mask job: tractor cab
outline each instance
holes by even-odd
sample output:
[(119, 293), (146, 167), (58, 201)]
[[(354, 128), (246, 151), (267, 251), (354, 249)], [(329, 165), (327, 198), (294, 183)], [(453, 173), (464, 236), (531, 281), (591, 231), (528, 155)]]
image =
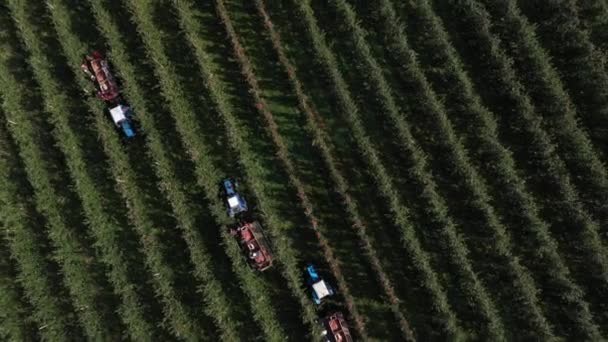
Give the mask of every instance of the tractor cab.
[(322, 322), (324, 330), (323, 333), (324, 341), (329, 342), (352, 342), (353, 340), (346, 322), (342, 313), (340, 312), (336, 312), (331, 314), (324, 318)]
[(227, 208), (228, 216), (233, 217), (240, 213), (248, 210), (247, 204), (244, 198), (236, 191), (237, 183), (231, 179), (227, 179), (223, 181), (223, 189)]
[(132, 126), (130, 118), (131, 116), (131, 109), (127, 106), (119, 105), (110, 109), (110, 113), (114, 122), (116, 126), (121, 128), (127, 138), (131, 138), (135, 136), (135, 133)]
[(306, 267), (308, 278), (309, 287), (311, 287), (313, 300), (317, 305), (321, 304), (323, 298), (331, 296), (335, 294), (335, 290), (324, 280), (319, 276), (314, 265), (310, 264)]
[(272, 265), (273, 258), (272, 251), (259, 222), (255, 221), (250, 223), (245, 223), (236, 229), (231, 229), (231, 234), (237, 237), (238, 242), (240, 246), (247, 258), (249, 265), (253, 268), (260, 271), (264, 271)]

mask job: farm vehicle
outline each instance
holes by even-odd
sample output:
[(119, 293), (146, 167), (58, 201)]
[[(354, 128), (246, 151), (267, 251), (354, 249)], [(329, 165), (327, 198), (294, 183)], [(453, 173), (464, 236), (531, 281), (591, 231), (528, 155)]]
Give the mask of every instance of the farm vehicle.
[[(323, 327), (323, 336), (325, 341), (330, 342), (334, 342), (338, 341), (343, 342), (353, 342), (346, 320), (341, 312), (333, 312), (320, 320)], [(313, 300), (317, 305), (321, 305), (325, 298), (333, 296), (336, 292), (330, 284), (320, 276), (316, 267), (312, 264), (308, 264), (306, 267), (306, 273)]]
[(320, 277), (314, 265), (310, 264), (306, 266), (306, 272), (308, 280), (308, 284), (311, 290), (313, 300), (317, 305), (321, 304), (323, 299), (334, 295), (335, 291), (325, 280)]
[(243, 218), (248, 211), (248, 206), (243, 196), (237, 191), (238, 183), (233, 179), (227, 179), (222, 182), (221, 190), (225, 203), (228, 216), (232, 218), (236, 217), (239, 221), (235, 228), (230, 229), (230, 233), (237, 238), (239, 245), (246, 256), (249, 264), (252, 268), (262, 272), (272, 266), (273, 254), (269, 243), (263, 231), (261, 224), (257, 221)]
[(263, 232), (261, 225), (256, 221), (252, 221), (254, 222), (242, 223), (238, 228), (230, 230), (232, 235), (236, 236), (239, 244), (247, 256), (250, 266), (256, 270), (263, 271), (272, 266), (273, 257), (271, 248)]
[(353, 340), (346, 322), (345, 318), (341, 312), (335, 312), (328, 315), (322, 320), (322, 324), (324, 329), (322, 333), (325, 342), (352, 342)]
[[(247, 259), (249, 265), (255, 270), (263, 271), (271, 267), (273, 262), (273, 255), (272, 250), (260, 223), (247, 217), (249, 208), (245, 199), (238, 190), (238, 184), (232, 177), (222, 181), (220, 192), (226, 207), (227, 215), (232, 218), (236, 218), (238, 222), (230, 231), (231, 235), (235, 236), (240, 247)], [(329, 342), (353, 342), (346, 320), (341, 312), (333, 312), (319, 319), (323, 329), (323, 340)], [(321, 305), (325, 298), (333, 296), (336, 292), (332, 286), (321, 277), (313, 264), (307, 264), (306, 270), (307, 283), (311, 290), (311, 296), (316, 305)]]
[(243, 213), (248, 211), (247, 203), (237, 190), (238, 183), (232, 179), (227, 179), (223, 181), (222, 188), (226, 204), (228, 215), (232, 218), (238, 214)]
[(136, 135), (131, 120), (132, 114), (132, 110), (127, 106), (122, 98), (116, 81), (110, 71), (107, 60), (97, 51), (93, 51), (91, 55), (86, 55), (83, 59), (81, 68), (91, 81), (95, 84), (97, 97), (105, 102), (108, 108), (115, 125), (121, 129), (127, 138), (132, 138)]

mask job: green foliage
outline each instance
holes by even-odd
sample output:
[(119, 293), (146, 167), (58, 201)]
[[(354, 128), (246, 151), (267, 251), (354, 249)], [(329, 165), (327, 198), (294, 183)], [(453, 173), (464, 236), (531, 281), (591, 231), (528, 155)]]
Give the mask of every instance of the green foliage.
[[(564, 90), (556, 90), (559, 96), (563, 96), (567, 89), (567, 95), (576, 107), (576, 113), (580, 121), (580, 127), (585, 129), (595, 147), (595, 154), (599, 153), (606, 157), (605, 152), (608, 148), (608, 132), (606, 128), (608, 124), (608, 74), (606, 74), (606, 56), (591, 42), (592, 34), (584, 29), (582, 22), (579, 18), (580, 8), (584, 10), (586, 6), (596, 5), (599, 16), (596, 20), (597, 24), (601, 25), (601, 20), (605, 20), (607, 8), (605, 3), (589, 1), (577, 1), (569, 0), (565, 1), (520, 1), (521, 12), (515, 8), (509, 10), (503, 6), (493, 4), (487, 8), (491, 11), (508, 19), (507, 23), (520, 22), (522, 31), (530, 32), (526, 35), (532, 41), (537, 37), (538, 43), (547, 50), (543, 53), (539, 47), (538, 57), (550, 63), (555, 70), (551, 71), (549, 77), (556, 78), (558, 69), (560, 81), (554, 81), (555, 86)], [(603, 190), (603, 200), (598, 197), (597, 202), (606, 203), (606, 195), (605, 186), (596, 188), (591, 186), (586, 189), (590, 194)], [(607, 218), (605, 211), (602, 217), (602, 222), (606, 222)], [(600, 25), (599, 31), (601, 35), (603, 30)], [(529, 20), (524, 19), (522, 14), (526, 16)]]
[[(517, 289), (515, 295), (528, 305), (526, 309), (526, 324), (533, 321), (538, 334), (550, 336), (551, 330), (539, 308), (535, 285), (527, 270), (512, 256), (510, 238), (490, 203), (485, 183), (471, 165), (466, 152), (456, 136), (443, 108), (422, 72), (413, 52), (409, 47), (403, 30), (398, 28), (395, 16), (385, 2), (382, 15), (385, 19), (385, 25), (389, 25), (385, 36), (390, 37), (391, 51), (402, 65), (397, 72), (415, 84), (416, 90), (411, 95), (421, 103), (419, 109), (428, 116), (433, 118), (432, 128), (441, 138), (436, 142), (432, 142), (431, 147), (448, 152), (445, 158), (462, 180), (460, 187), (469, 191), (472, 204), (479, 213), (481, 220), (493, 233), (488, 237), (495, 243), (490, 250), (493, 254), (478, 255), (474, 258), (480, 260), (487, 259), (492, 260), (492, 271), (483, 273), (488, 274), (502, 272), (501, 278), (486, 278), (488, 283), (495, 284), (507, 275), (506, 284), (514, 284)], [(441, 226), (452, 227), (451, 219), (444, 214), (448, 206), (434, 187), (434, 181), (428, 176), (430, 167), (422, 150), (414, 140), (407, 123), (399, 111), (389, 86), (365, 39), (364, 32), (358, 24), (353, 11), (344, 1), (336, 1), (339, 12), (346, 20), (349, 31), (353, 33), (353, 41), (359, 52), (358, 56), (362, 61), (363, 69), (369, 70), (369, 78), (376, 83), (378, 97), (397, 128), (404, 150), (409, 151), (415, 163), (419, 164), (412, 173), (419, 175), (421, 184), (428, 184), (424, 191), (433, 195), (429, 202), (437, 206), (433, 213)], [(487, 334), (502, 334), (499, 317), (488, 296), (478, 286), (473, 292), (480, 296), (478, 300), (489, 326)], [(468, 262), (462, 257), (458, 257), (460, 263)], [(493, 292), (498, 295), (506, 292), (502, 290)], [(514, 299), (510, 297), (504, 299), (508, 303)], [(477, 281), (473, 280), (471, 284), (464, 285), (469, 287)], [(507, 269), (501, 269), (503, 262)], [(482, 274), (479, 279), (484, 279)], [(466, 248), (464, 244), (460, 248)]]
[[(442, 138), (425, 144), (428, 151), (446, 151), (443, 163), (448, 162), (458, 175), (460, 191), (467, 191), (471, 200), (471, 206), (480, 218), (478, 222), (483, 223), (489, 230), (480, 240), (487, 236), (493, 243), (491, 249), (484, 249), (483, 254), (477, 254), (473, 259), (478, 262), (487, 259), (489, 264), (486, 272), (480, 272), (480, 278), (486, 281), (486, 284), (498, 284), (501, 280), (508, 284), (513, 284), (515, 289), (513, 294), (509, 294), (498, 286), (489, 288), (499, 302), (510, 303), (517, 298), (525, 304), (517, 308), (524, 311), (520, 323), (526, 324), (525, 330), (532, 330), (535, 336), (541, 335), (552, 336), (551, 330), (540, 308), (536, 292), (536, 286), (527, 269), (523, 267), (513, 255), (511, 239), (495, 210), (490, 204), (491, 200), (486, 183), (472, 165), (464, 147), (455, 133), (445, 110), (422, 71), (413, 51), (409, 46), (404, 30), (398, 22), (392, 5), (387, 1), (382, 1), (379, 10), (386, 44), (395, 59), (401, 63), (397, 73), (404, 79), (414, 84), (415, 89), (411, 97), (419, 100), (419, 110), (432, 119), (431, 128)], [(364, 46), (369, 64), (375, 64), (369, 48)], [(346, 16), (352, 16), (351, 23), (355, 25), (354, 15), (350, 14), (345, 5), (340, 5)], [(474, 236), (480, 234), (470, 231), (473, 248), (475, 248)], [(362, 30), (355, 28), (352, 32), (363, 36)], [(496, 277), (486, 277), (495, 273), (501, 275)], [(509, 307), (503, 305), (504, 309), (514, 309)], [(384, 96), (393, 96), (386, 92)], [(383, 76), (379, 72), (377, 77)], [(515, 316), (522, 316), (520, 312)], [(409, 117), (415, 118), (410, 113)]]
[[(311, 43), (320, 62), (331, 79), (333, 83), (335, 95), (338, 99), (344, 116), (349, 124), (355, 138), (363, 155), (368, 159), (368, 163), (374, 172), (378, 185), (385, 198), (389, 201), (395, 222), (402, 229), (403, 242), (410, 255), (409, 256), (422, 274), (426, 287), (434, 298), (435, 308), (443, 323), (446, 334), (456, 336), (460, 334), (454, 315), (449, 305), (444, 291), (438, 281), (436, 273), (431, 268), (429, 257), (422, 248), (408, 217), (408, 209), (403, 205), (390, 177), (380, 159), (377, 151), (374, 147), (366, 134), (358, 114), (358, 110), (351, 96), (347, 86), (337, 66), (336, 58), (327, 46), (317, 25), (312, 9), (307, 1), (302, 1), (296, 5), (306, 24)], [(456, 241), (453, 235), (454, 231), (451, 229), (447, 231), (452, 242)], [(462, 253), (462, 248), (457, 250)]]
[[(605, 227), (608, 216), (605, 204), (608, 200), (608, 178), (605, 165), (603, 165), (586, 134), (579, 126), (575, 104), (579, 107), (583, 119), (589, 128), (602, 128), (608, 117), (608, 77), (604, 74), (602, 62), (599, 56), (593, 56), (593, 50), (585, 34), (576, 28), (577, 22), (574, 10), (570, 1), (559, 3), (552, 1), (544, 5), (539, 20), (546, 16), (547, 23), (539, 25), (536, 31), (546, 38), (548, 29), (555, 40), (547, 43), (553, 58), (542, 48), (533, 27), (521, 13), (514, 2), (510, 3), (486, 1), (490, 14), (504, 19), (494, 24), (494, 29), (501, 38), (507, 40), (517, 48), (508, 50), (515, 61), (514, 66), (536, 105), (538, 113), (542, 114), (547, 131), (554, 134), (558, 151), (572, 174), (572, 182), (578, 189), (580, 200), (599, 223), (600, 227)], [(600, 150), (605, 150), (605, 131), (595, 135), (600, 137), (597, 146)], [(557, 28), (547, 27), (551, 23), (559, 23)], [(567, 85), (571, 93), (565, 92)], [(560, 69), (559, 75), (554, 65)], [(586, 117), (592, 116), (598, 119)]]
[[(153, 326), (146, 316), (139, 293), (140, 287), (131, 276), (131, 268), (135, 267), (128, 258), (129, 253), (121, 244), (122, 237), (120, 233), (123, 229), (111, 213), (110, 204), (106, 201), (90, 173), (90, 169), (85, 161), (86, 157), (80, 139), (70, 126), (70, 120), (78, 120), (65, 115), (75, 111), (62, 93), (61, 87), (47, 70), (38, 71), (44, 73), (45, 81), (41, 83), (44, 95), (48, 98), (50, 111), (54, 116), (60, 145), (67, 157), (68, 165), (80, 197), (97, 246), (101, 252), (101, 260), (110, 267), (109, 278), (117, 294), (121, 296), (123, 303), (120, 309), (122, 319), (131, 332), (131, 336), (136, 339), (147, 340), (152, 338)], [(50, 61), (45, 60), (44, 66), (47, 68), (51, 67)]]
[[(23, 289), (20, 285), (20, 281), (15, 262), (11, 257), (9, 252), (11, 243), (16, 244), (16, 241), (9, 241), (14, 235), (6, 222), (10, 222), (12, 225), (11, 219), (6, 216), (12, 216), (7, 207), (0, 214), (0, 259), (0, 306), (3, 310), (0, 314), (0, 338), (5, 340), (26, 341), (32, 341), (36, 337), (35, 333), (32, 308), (25, 303), (23, 295)], [(4, 141), (5, 137), (3, 128), (0, 128), (0, 148), (5, 152), (10, 145)], [(5, 207), (4, 198), (0, 194), (0, 204)], [(18, 260), (16, 264), (21, 264)]]
[[(459, 31), (459, 35), (468, 36), (466, 42), (471, 44), (467, 48), (478, 52), (476, 56), (489, 56), (483, 62), (475, 65), (484, 79), (492, 79), (494, 87), (482, 89), (487, 101), (504, 113), (515, 113), (512, 117), (501, 121), (503, 132), (507, 131), (509, 140), (522, 167), (531, 175), (530, 182), (536, 192), (537, 198), (542, 204), (545, 215), (550, 212), (549, 219), (559, 218), (553, 229), (556, 234), (560, 234), (561, 252), (570, 255), (568, 262), (573, 263), (571, 270), (578, 279), (585, 279), (578, 284), (595, 292), (602, 293), (605, 284), (606, 266), (605, 253), (597, 232), (597, 223), (593, 221), (585, 211), (564, 164), (556, 153), (556, 148), (545, 131), (536, 110), (512, 67), (513, 62), (502, 49), (500, 42), (490, 31), (491, 26), (488, 15), (482, 7), (468, 2), (461, 2), (469, 7), (457, 7), (457, 22), (462, 22), (469, 29)], [(587, 321), (586, 327), (583, 333), (597, 337), (597, 329)], [(468, 54), (471, 62), (478, 57)], [(564, 225), (572, 227), (572, 230), (564, 229)], [(584, 251), (585, 257), (581, 258), (580, 251)], [(577, 262), (584, 260), (584, 265)], [(590, 272), (590, 267), (596, 270)], [(596, 285), (589, 286), (590, 282)], [(593, 300), (588, 301), (595, 304)]]
[[(124, 180), (120, 183), (120, 189), (129, 204), (131, 219), (141, 238), (148, 267), (153, 274), (156, 294), (163, 300), (165, 316), (170, 320), (171, 328), (176, 335), (189, 340), (196, 340), (204, 336), (205, 332), (191, 310), (184, 302), (176, 287), (177, 280), (175, 272), (167, 261), (167, 247), (160, 234), (161, 230), (153, 220), (151, 215), (152, 209), (149, 202), (143, 196), (144, 192), (139, 183), (131, 165), (131, 161), (117, 138), (116, 133), (107, 117), (98, 113), (105, 113), (105, 106), (101, 101), (91, 98), (88, 102), (90, 110), (96, 114), (96, 124), (101, 133), (102, 142), (107, 153), (110, 157), (112, 170), (117, 178)], [(70, 23), (69, 14), (65, 6), (57, 1), (49, 6), (54, 16), (53, 18), (65, 52), (75, 73), (80, 72), (79, 67), (82, 56), (90, 51), (79, 38), (70, 32)], [(132, 325), (135, 330), (134, 335), (150, 334), (150, 327)], [(88, 85), (83, 77), (80, 82), (83, 89)]]
[(99, 25), (99, 29), (105, 36), (111, 49), (110, 56), (116, 67), (118, 73), (124, 81), (124, 92), (132, 105), (136, 109), (138, 121), (145, 132), (148, 146), (158, 176), (162, 183), (160, 187), (169, 199), (173, 210), (183, 231), (184, 240), (187, 242), (195, 269), (195, 275), (201, 284), (200, 289), (203, 295), (205, 304), (205, 311), (209, 317), (213, 317), (222, 334), (222, 339), (226, 341), (238, 341), (239, 324), (233, 318), (233, 305), (222, 289), (222, 285), (215, 276), (211, 262), (211, 257), (204, 243), (204, 237), (199, 232), (194, 208), (190, 202), (184, 189), (185, 186), (176, 173), (176, 167), (170, 157), (161, 133), (157, 127), (158, 125), (149, 109), (150, 105), (141, 86), (137, 81), (135, 68), (128, 55), (128, 49), (125, 45), (117, 26), (113, 21), (107, 10), (99, 3), (92, 3), (92, 9)]
[[(174, 0), (34, 1), (4, 0), (0, 8), (0, 340), (218, 340), (222, 341), (316, 339), (322, 331), (318, 320), (335, 309), (345, 312), (356, 339), (602, 340), (608, 332), (608, 256), (606, 234), (608, 183), (605, 154), (608, 102), (605, 30), (608, 20), (608, 6), (599, 0), (529, 1), (463, 0), (361, 1), (355, 0), (264, 2)], [(275, 250), (275, 267), (264, 273), (252, 271), (228, 228), (235, 225), (218, 193), (219, 184), (228, 176), (244, 180), (250, 211), (245, 219), (260, 219)], [(82, 55), (101, 50), (112, 64), (123, 98), (134, 109), (137, 138), (125, 142), (106, 113), (108, 105), (82, 91), (93, 87), (80, 71)], [(328, 269), (339, 293), (320, 308), (312, 304), (301, 267), (306, 260)]]
[(390, 280), (383, 268), (366, 232), (367, 228), (362, 219), (356, 202), (349, 193), (346, 179), (339, 170), (335, 160), (334, 152), (329, 144), (327, 134), (323, 129), (323, 123), (310, 102), (296, 73), (295, 68), (286, 55), (278, 33), (275, 29), (265, 8), (263, 1), (257, 0), (256, 4), (277, 54), (280, 62), (287, 74), (297, 97), (300, 108), (307, 116), (308, 128), (322, 154), (334, 183), (344, 202), (353, 224), (363, 245), (369, 261), (391, 304), (394, 313), (406, 340), (414, 340), (414, 334), (411, 330), (410, 326), (401, 311), (400, 304)]
[(596, 49), (606, 58), (608, 50), (608, 3), (601, 0), (580, 0), (576, 2), (577, 16), (580, 21), (581, 28), (587, 32), (590, 40)]
[[(452, 121), (465, 139), (463, 139), (480, 170), (484, 171), (490, 181), (494, 202), (514, 224), (510, 225), (511, 235), (522, 264), (528, 266), (542, 291), (540, 294), (547, 309), (546, 314), (548, 319), (557, 316), (568, 321), (572, 318), (584, 327), (593, 325), (588, 305), (579, 286), (572, 280), (570, 272), (564, 260), (559, 254), (558, 245), (551, 233), (549, 225), (541, 219), (538, 205), (529, 192), (523, 178), (519, 176), (513, 156), (499, 140), (495, 115), (484, 106), (461, 62), (457, 52), (449, 40), (448, 34), (428, 4), (422, 4), (411, 14), (416, 14), (420, 21), (412, 24), (416, 31), (426, 32), (431, 35), (419, 40), (418, 49), (422, 60), (428, 54), (432, 54), (434, 60), (427, 62), (427, 74), (436, 90), (445, 96)], [(393, 18), (386, 8), (380, 11), (382, 18)], [(385, 36), (391, 40), (392, 35), (388, 32)], [(570, 317), (573, 311), (579, 312), (574, 317)], [(491, 163), (492, 168), (483, 167)], [(559, 327), (561, 323), (553, 323)]]
[[(7, 118), (18, 123), (10, 126), (13, 135), (19, 146), (28, 176), (35, 190), (36, 204), (39, 211), (44, 214), (49, 224), (49, 235), (56, 248), (56, 258), (62, 266), (66, 284), (75, 303), (76, 310), (80, 312), (79, 317), (87, 335), (91, 338), (110, 338), (118, 334), (112, 327), (107, 297), (94, 269), (93, 254), (76, 235), (76, 233), (63, 213), (70, 212), (66, 207), (68, 201), (57, 191), (50, 173), (51, 166), (43, 156), (44, 152), (38, 141), (36, 128), (28, 118), (33, 116), (25, 111), (25, 105), (29, 99), (30, 90), (12, 74), (9, 68), (12, 58), (18, 58), (13, 47), (5, 45), (2, 56), (2, 85), (5, 101), (5, 111), (19, 117), (19, 119), (11, 117)], [(44, 90), (52, 91), (59, 88), (54, 83), (54, 78), (48, 69), (49, 62), (42, 52), (41, 41), (34, 30), (34, 26), (29, 24), (27, 4), (20, 2), (10, 2), (11, 11), (27, 49), (30, 53), (29, 61), (35, 77)], [(65, 95), (50, 96), (46, 91), (45, 104), (51, 113), (56, 108), (67, 108)], [(74, 141), (60, 141), (60, 143), (69, 144)], [(39, 112), (32, 115), (43, 115)], [(59, 112), (59, 117), (65, 112)]]
[[(226, 216), (224, 208), (221, 202), (216, 200), (217, 187), (225, 175), (207, 158), (209, 149), (203, 142), (201, 129), (194, 115), (194, 111), (191, 104), (187, 101), (182, 87), (175, 77), (174, 67), (164, 51), (163, 42), (164, 38), (151, 20), (152, 6), (144, 1), (131, 1), (130, 7), (141, 33), (149, 55), (155, 63), (155, 71), (160, 82), (161, 90), (166, 99), (171, 105), (171, 112), (175, 120), (177, 129), (196, 167), (195, 171), (199, 184), (204, 190), (207, 197), (210, 201), (210, 211), (221, 227), (230, 223)], [(273, 341), (284, 340), (286, 334), (280, 326), (269, 295), (268, 285), (257, 275), (251, 272), (242, 260), (242, 255), (233, 238), (232, 239), (224, 229), (222, 234), (235, 270), (242, 283), (254, 309), (253, 316), (260, 324), (267, 338)]]
[(73, 317), (64, 300), (58, 297), (57, 284), (54, 284), (48, 263), (41, 248), (44, 244), (36, 232), (41, 228), (32, 220), (35, 216), (32, 203), (25, 197), (26, 193), (22, 187), (20, 190), (14, 178), (22, 176), (18, 171), (15, 157), (18, 153), (9, 145), (4, 127), (0, 127), (0, 201), (2, 205), (2, 219), (4, 223), (3, 234), (11, 256), (17, 264), (18, 270), (18, 279), (28, 300), (33, 306), (32, 318), (40, 329), (40, 335), (49, 340), (65, 340), (69, 334), (75, 336), (79, 333), (69, 320)]
[[(301, 286), (304, 282), (298, 261), (299, 257), (292, 242), (281, 233), (293, 228), (288, 227), (288, 223), (278, 215), (279, 211), (278, 202), (270, 196), (269, 190), (261, 180), (266, 172), (247, 142), (250, 138), (248, 131), (237, 119), (234, 115), (221, 84), (212, 77), (208, 59), (201, 43), (194, 34), (194, 23), (190, 21), (190, 26), (184, 26), (189, 34), (188, 38), (193, 46), (201, 71), (215, 108), (220, 114), (223, 120), (231, 143), (235, 151), (239, 151), (239, 161), (243, 166), (248, 184), (257, 198), (260, 211), (264, 213), (265, 221), (273, 239), (277, 256), (283, 267), (283, 274), (296, 298), (298, 298), (304, 310), (304, 320), (311, 327), (312, 335), (317, 336), (319, 332), (316, 322), (316, 314), (308, 295), (303, 291)], [(219, 18), (224, 24), (232, 41), (236, 46), (236, 54), (243, 54), (244, 52), (236, 40), (236, 34), (231, 24), (225, 7), (222, 1), (216, 1), (216, 8)], [(253, 82), (252, 92), (257, 93), (257, 102), (263, 107), (257, 86), (257, 82), (253, 80), (251, 70), (245, 70), (250, 87)], [(283, 151), (283, 159), (288, 157), (284, 153)]]

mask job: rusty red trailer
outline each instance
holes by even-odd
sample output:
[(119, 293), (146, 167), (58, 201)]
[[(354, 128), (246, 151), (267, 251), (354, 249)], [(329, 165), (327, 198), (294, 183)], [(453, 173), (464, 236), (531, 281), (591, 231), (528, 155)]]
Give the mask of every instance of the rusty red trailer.
[(265, 270), (272, 266), (273, 258), (273, 254), (267, 239), (259, 222), (254, 221), (241, 224), (237, 229), (233, 229), (231, 233), (236, 236), (240, 246), (245, 254), (247, 255), (248, 261), (252, 268), (261, 271)]
[(341, 312), (336, 312), (331, 314), (324, 318), (323, 323), (325, 329), (324, 334), (325, 340), (328, 342), (352, 342), (353, 340), (346, 322), (345, 318)]
[(110, 70), (107, 62), (98, 51), (94, 51), (91, 55), (87, 55), (83, 60), (81, 67), (84, 72), (95, 82), (98, 91), (97, 96), (103, 100), (109, 102), (117, 99), (120, 94), (118, 86)]

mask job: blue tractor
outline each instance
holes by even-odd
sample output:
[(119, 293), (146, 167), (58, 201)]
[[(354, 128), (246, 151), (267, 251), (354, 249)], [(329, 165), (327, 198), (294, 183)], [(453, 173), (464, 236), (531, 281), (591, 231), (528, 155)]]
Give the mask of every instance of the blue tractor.
[(111, 116), (116, 126), (122, 129), (125, 136), (129, 139), (133, 138), (135, 134), (131, 119), (132, 111), (124, 102), (120, 94), (120, 90), (116, 81), (112, 74), (107, 60), (97, 50), (90, 55), (85, 56), (81, 65), (83, 71), (96, 86), (96, 95), (105, 102), (109, 108)]
[(308, 264), (306, 268), (308, 279), (308, 284), (311, 288), (313, 301), (318, 305), (320, 305), (323, 299), (327, 297), (331, 296), (335, 294), (335, 290), (324, 280), (318, 274), (314, 265)]
[(236, 190), (238, 184), (231, 179), (227, 179), (223, 181), (223, 189), (227, 208), (228, 216), (233, 217), (242, 212), (246, 212), (248, 209), (247, 204), (245, 200)]
[(123, 105), (118, 105), (110, 109), (110, 113), (116, 125), (121, 128), (123, 132), (128, 139), (133, 138), (135, 134), (131, 120), (132, 113), (131, 109), (127, 106)]

